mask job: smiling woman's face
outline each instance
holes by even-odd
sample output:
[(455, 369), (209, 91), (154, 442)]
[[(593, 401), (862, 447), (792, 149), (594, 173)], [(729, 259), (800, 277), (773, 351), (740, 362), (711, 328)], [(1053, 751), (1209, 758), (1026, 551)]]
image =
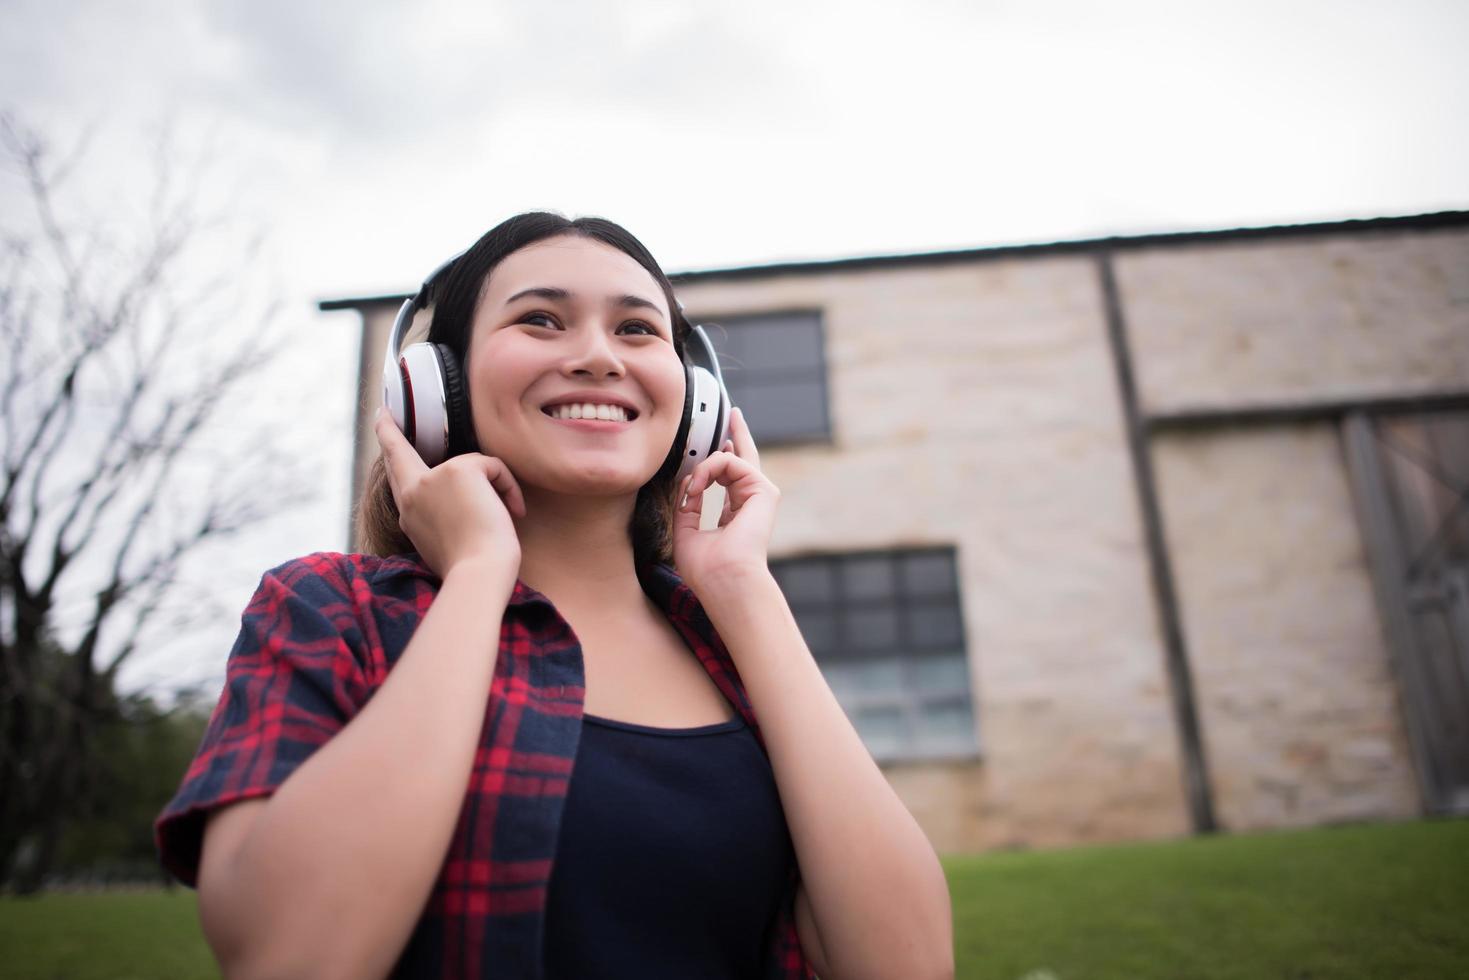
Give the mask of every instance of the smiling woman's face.
[(482, 452), (501, 458), (524, 486), (574, 494), (633, 494), (659, 470), (675, 439), (683, 411), (685, 373), (672, 340), (672, 322), (663, 292), (653, 277), (631, 257), (611, 246), (581, 236), (559, 236), (535, 243), (507, 256), (493, 269), (475, 312), (467, 361), (467, 380), (475, 430)]

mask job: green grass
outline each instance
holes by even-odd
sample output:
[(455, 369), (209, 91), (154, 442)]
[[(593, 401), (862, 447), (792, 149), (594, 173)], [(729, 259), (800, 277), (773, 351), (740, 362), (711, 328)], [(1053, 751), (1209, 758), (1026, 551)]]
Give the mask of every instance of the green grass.
[[(944, 859), (953, 897), (959, 977), (989, 980), (1194, 980), (1320, 980), (1324, 978), (1469, 978), (1469, 820), (1346, 827), (1026, 853), (987, 854)], [(192, 891), (46, 895), (38, 899), (0, 898), (0, 975), (11, 980), (184, 980), (217, 976), (199, 930)]]
[(180, 887), (172, 890), (78, 894), (49, 894), (36, 898), (0, 897), (0, 975), (9, 980), (189, 980), (220, 976), (198, 925), (194, 892)]
[(1469, 820), (1333, 828), (1043, 852), (980, 855), (946, 859), (954, 906), (958, 976), (978, 980), (1136, 980), (1170, 978), (1315, 980), (1319, 978), (1469, 978)]

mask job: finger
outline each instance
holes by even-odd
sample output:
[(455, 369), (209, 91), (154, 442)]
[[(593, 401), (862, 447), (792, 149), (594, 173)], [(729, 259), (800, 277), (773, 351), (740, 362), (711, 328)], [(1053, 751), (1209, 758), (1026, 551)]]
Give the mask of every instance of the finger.
[(675, 535), (690, 531), (696, 531), (701, 529), (702, 514), (700, 509), (696, 506), (692, 509), (687, 509), (682, 506), (675, 507), (673, 523)]
[(731, 413), (730, 428), (731, 439), (736, 454), (759, 469), (759, 454), (741, 409), (734, 407)]
[(726, 451), (720, 451), (712, 454), (697, 466), (689, 479), (685, 491), (687, 498), (684, 502), (685, 508), (693, 500), (701, 495), (711, 483), (718, 482), (726, 486), (752, 473), (758, 472), (744, 460)]
[[(720, 512), (716, 524), (722, 528), (740, 507), (735, 501), (735, 495), (732, 487), (720, 495)], [(706, 499), (709, 491), (720, 485), (715, 480), (706, 492)]]
[(380, 444), (390, 484), (396, 497), (403, 486), (407, 485), (410, 479), (427, 471), (427, 466), (414, 448), (407, 440), (386, 408), (380, 408), (374, 423), (374, 430)]
[[(766, 477), (746, 461), (726, 452), (719, 452), (700, 463), (689, 480), (687, 495), (675, 512), (675, 528), (697, 530), (726, 526), (747, 511), (751, 512), (756, 525), (771, 519), (780, 493)], [(717, 520), (704, 521), (706, 499), (703, 492), (716, 483), (727, 490)]]
[(723, 497), (720, 516), (717, 521), (717, 526), (723, 527), (732, 519), (737, 508), (732, 505), (733, 494), (726, 492)]
[(484, 471), (492, 486), (500, 495), (507, 509), (514, 517), (525, 518), (526, 510), (523, 493), (512, 473), (500, 458), (484, 456)]
[(716, 482), (726, 488), (728, 502), (732, 512), (737, 512), (750, 499), (767, 489), (774, 490), (767, 478), (748, 462), (728, 452), (717, 452), (699, 464), (689, 480), (687, 494), (680, 507), (680, 511), (699, 511), (702, 505), (703, 492)]
[(692, 485), (693, 475), (691, 474), (684, 482), (678, 496), (674, 510), (674, 527), (676, 531), (682, 528), (699, 529), (701, 518), (701, 496), (697, 497), (688, 495), (687, 490)]

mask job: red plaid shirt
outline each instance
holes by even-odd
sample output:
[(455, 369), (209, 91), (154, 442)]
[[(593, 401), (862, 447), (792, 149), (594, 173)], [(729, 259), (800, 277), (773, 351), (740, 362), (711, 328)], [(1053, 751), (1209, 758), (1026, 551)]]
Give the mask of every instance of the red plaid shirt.
[[(318, 552), (267, 572), (243, 616), (241, 631), (229, 656), (225, 688), (179, 791), (157, 819), (156, 837), (163, 866), (188, 886), (196, 882), (205, 816), (215, 807), (272, 793), (307, 757), (349, 722), (382, 684), (436, 595), (440, 581), (413, 555), (388, 558)], [(394, 977), (540, 978), (544, 914), (563, 808), (580, 734), (585, 684), (580, 651), (573, 633), (545, 596), (517, 581), (503, 618), (499, 651), (476, 761), (447, 857), (417, 925), (394, 970)], [(661, 607), (721, 691), (765, 745), (735, 666), (694, 594), (669, 567), (658, 565), (638, 569), (644, 591)], [(793, 871), (768, 943), (766, 980), (813, 977), (797, 938), (793, 907), (798, 876)]]

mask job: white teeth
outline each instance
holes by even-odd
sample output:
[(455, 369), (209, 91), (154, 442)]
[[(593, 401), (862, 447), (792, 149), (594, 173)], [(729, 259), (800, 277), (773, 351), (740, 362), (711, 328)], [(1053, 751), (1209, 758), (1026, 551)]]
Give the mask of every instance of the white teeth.
[(595, 419), (627, 422), (628, 418), (627, 409), (618, 405), (587, 403), (579, 404), (566, 404), (554, 406), (548, 410), (552, 417), (560, 419)]

